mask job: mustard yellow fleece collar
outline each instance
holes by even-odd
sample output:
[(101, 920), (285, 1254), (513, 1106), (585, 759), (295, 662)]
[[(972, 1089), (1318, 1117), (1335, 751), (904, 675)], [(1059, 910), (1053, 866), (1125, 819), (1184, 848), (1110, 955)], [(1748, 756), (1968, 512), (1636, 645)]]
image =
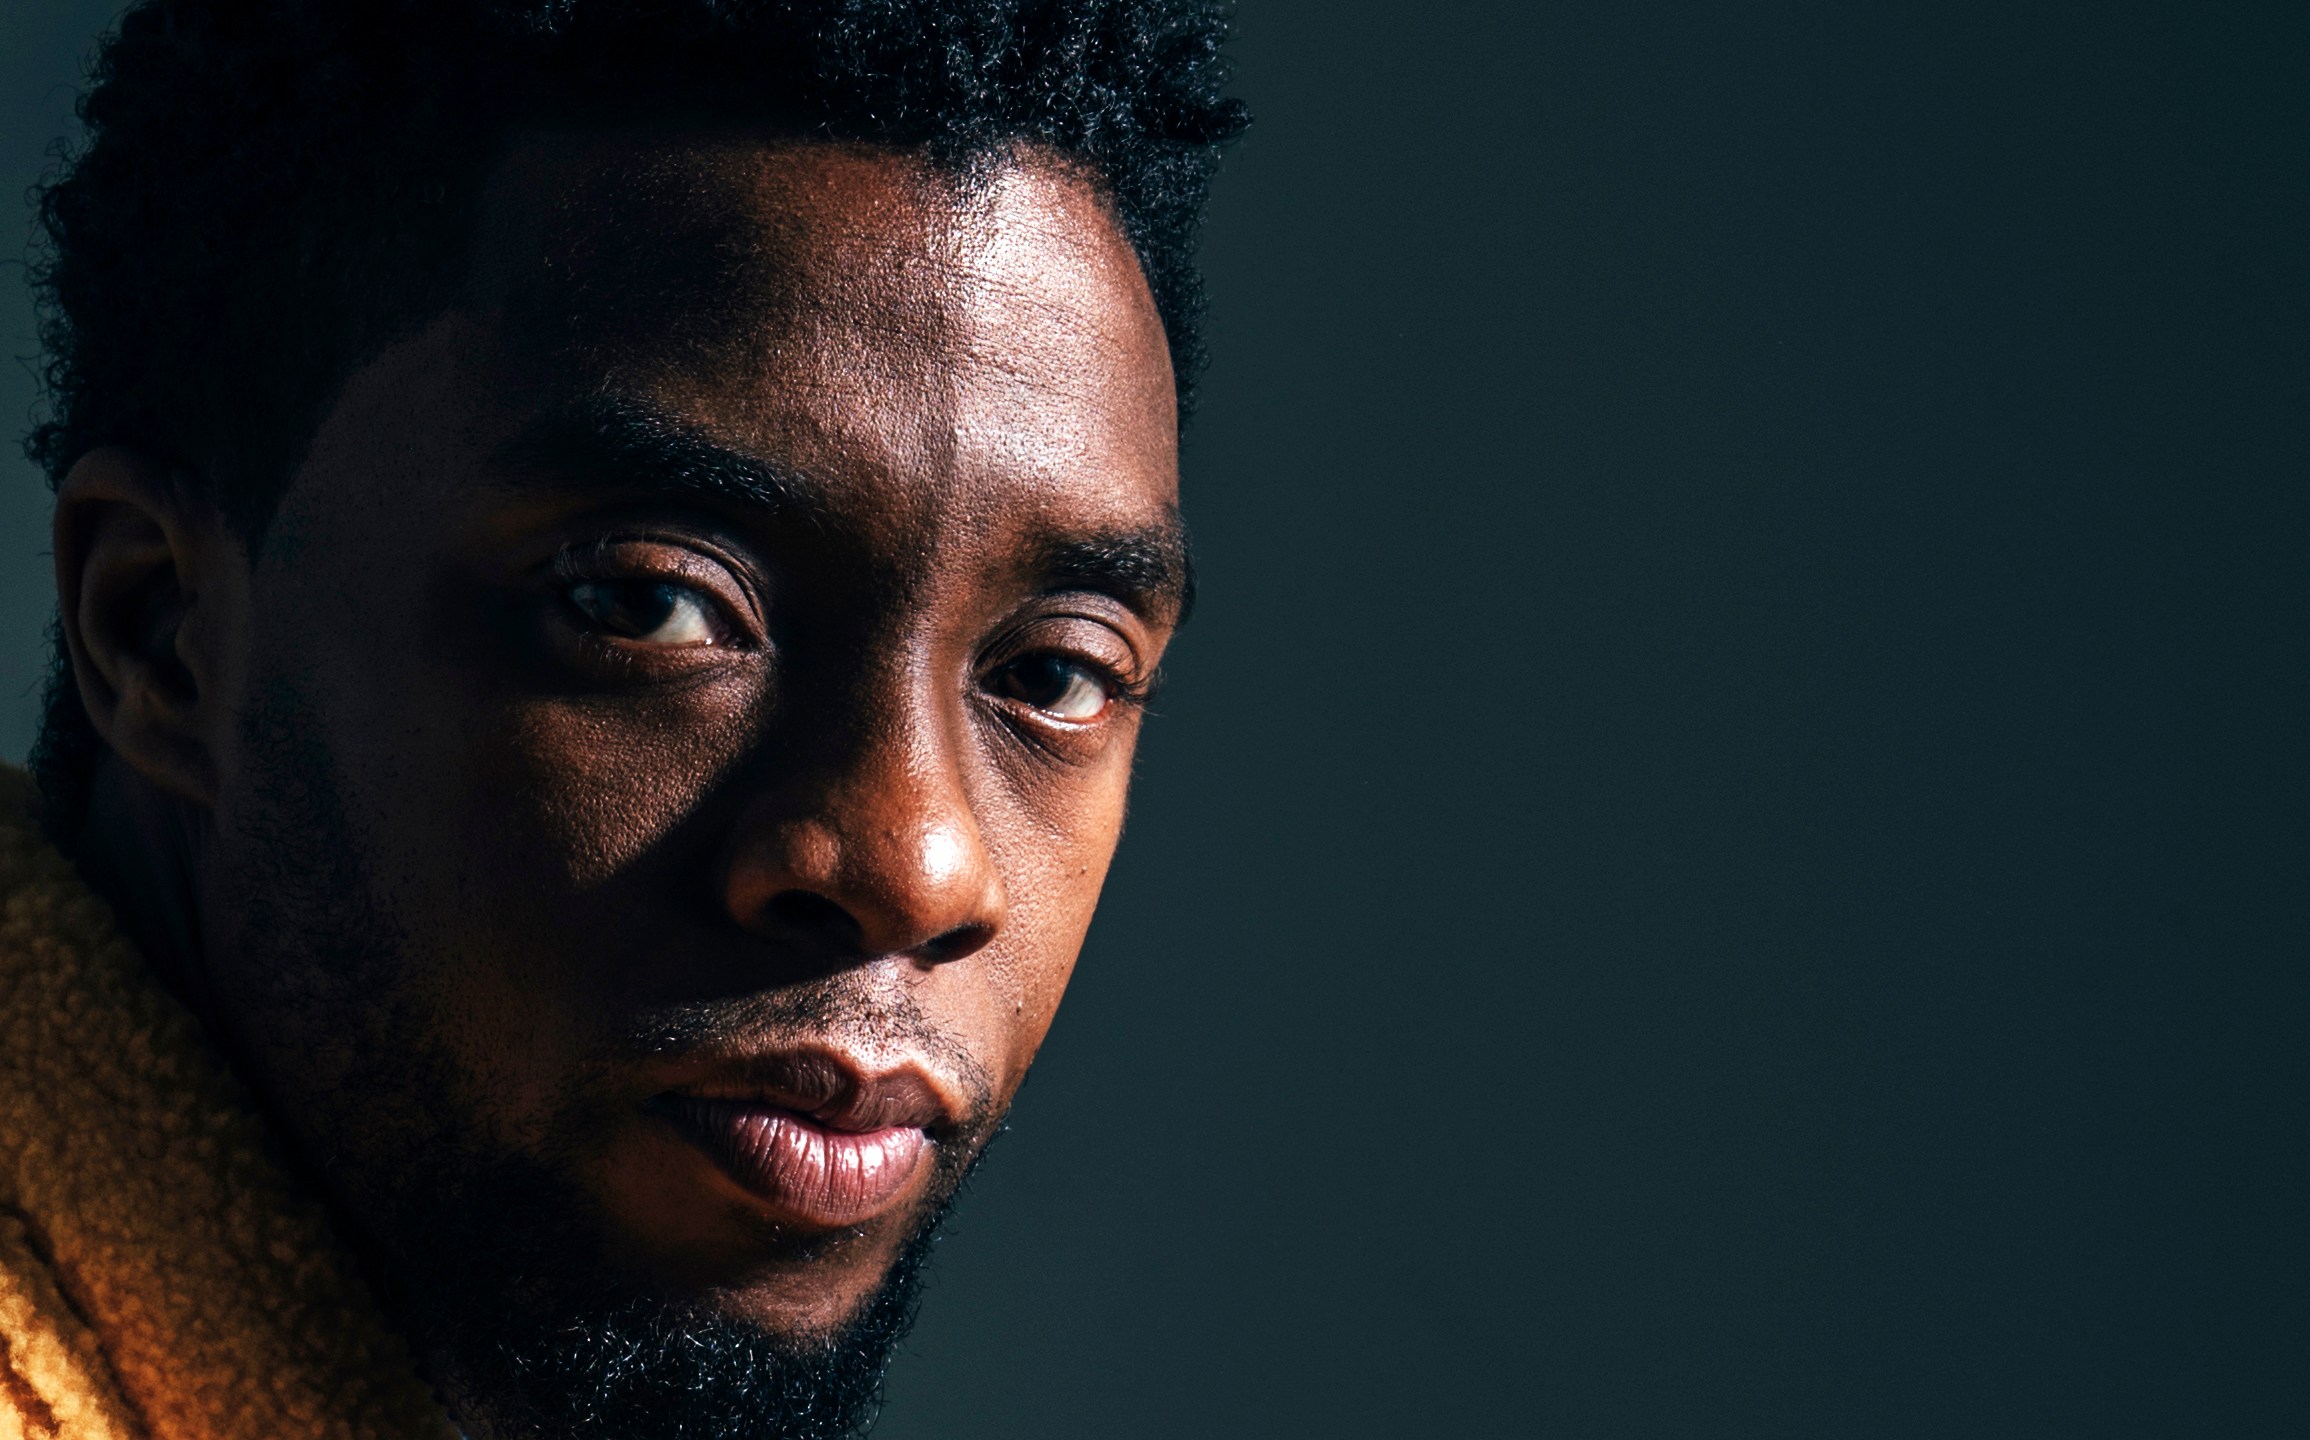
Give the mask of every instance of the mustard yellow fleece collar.
[(34, 829), (26, 777), (0, 765), (0, 1440), (453, 1440), (455, 1433), (382, 1316), (316, 1198), (288, 1170), (252, 1101), (194, 1018), (166, 992), (115, 927), (109, 909)]

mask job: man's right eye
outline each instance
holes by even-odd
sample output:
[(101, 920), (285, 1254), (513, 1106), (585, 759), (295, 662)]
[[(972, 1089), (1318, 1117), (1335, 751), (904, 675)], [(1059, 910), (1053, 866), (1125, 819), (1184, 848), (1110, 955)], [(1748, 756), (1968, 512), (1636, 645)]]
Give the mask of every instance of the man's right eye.
[(642, 645), (685, 648), (712, 645), (717, 638), (712, 609), (713, 602), (689, 586), (655, 580), (579, 581), (565, 592), (572, 607), (597, 629)]

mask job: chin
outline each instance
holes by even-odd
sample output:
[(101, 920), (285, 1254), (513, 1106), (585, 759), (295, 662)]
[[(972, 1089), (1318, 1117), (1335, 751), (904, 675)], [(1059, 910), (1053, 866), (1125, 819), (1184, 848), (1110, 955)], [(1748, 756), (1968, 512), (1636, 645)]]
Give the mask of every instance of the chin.
[[(946, 1206), (933, 1200), (841, 1233), (798, 1232), (722, 1196), (716, 1204), (691, 1193), (674, 1233), (619, 1223), (540, 1223), (451, 1265), (433, 1266), (407, 1320), (426, 1370), (474, 1440), (666, 1440), (710, 1434), (733, 1440), (825, 1440), (854, 1433), (874, 1412), (889, 1356), (912, 1322), (921, 1271)], [(498, 1204), (496, 1216), (538, 1214)]]

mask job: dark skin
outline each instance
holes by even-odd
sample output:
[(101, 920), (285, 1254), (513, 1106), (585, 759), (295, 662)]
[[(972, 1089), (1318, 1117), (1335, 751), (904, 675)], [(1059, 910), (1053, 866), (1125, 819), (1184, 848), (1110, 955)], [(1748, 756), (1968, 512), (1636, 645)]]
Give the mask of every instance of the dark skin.
[[(110, 750), (83, 846), (87, 867), (229, 1047), (383, 1268), (426, 1266), (411, 1176), (453, 1200), (488, 1165), (515, 1162), (548, 1191), (563, 1260), (626, 1292), (666, 1297), (801, 1339), (841, 1326), (997, 1125), (1054, 1017), (1120, 831), (1141, 706), (1183, 602), (1173, 388), (1163, 331), (1130, 249), (1095, 189), (1056, 160), (1026, 153), (965, 183), (902, 154), (741, 135), (522, 136), (491, 182), (464, 300), (348, 377), (256, 550), (156, 461), (116, 448), (83, 457), (59, 492), (55, 545), (65, 630), (81, 695)], [(874, 1214), (832, 1225), (739, 1185), (652, 1109), (666, 1093), (798, 1046), (916, 1086), (933, 1152)]]

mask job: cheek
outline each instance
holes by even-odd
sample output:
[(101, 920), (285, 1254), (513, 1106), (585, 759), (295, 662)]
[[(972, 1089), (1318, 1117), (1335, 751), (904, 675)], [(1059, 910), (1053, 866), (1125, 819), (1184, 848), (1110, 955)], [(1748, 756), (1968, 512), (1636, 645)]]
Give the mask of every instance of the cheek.
[(459, 957), (444, 1000), (453, 1008), (471, 1071), (487, 1071), (501, 1094), (527, 1094), (525, 1075), (544, 1078), (573, 1066), (601, 1043), (601, 1025), (633, 1005), (635, 978), (664, 971), (645, 958), (669, 946), (687, 952), (714, 921), (700, 870), (710, 849), (700, 814), (745, 750), (749, 691), (717, 694), (701, 689), (684, 705), (614, 713), (580, 704), (527, 701), (468, 709), (451, 760), (456, 813), (421, 863), (446, 874), (456, 901), (431, 917), (436, 952)]
[[(422, 1045), (440, 1056), (464, 1097), (465, 1120), (505, 1146), (525, 1146), (597, 1047), (635, 953), (665, 934), (666, 868), (649, 859), (681, 851), (684, 825), (743, 752), (759, 690), (745, 679), (698, 687), (648, 707), (523, 695), (503, 664), (478, 664), (454, 639), (460, 629), (409, 625), (422, 606), (281, 604), (259, 670), (296, 678), (284, 739), (295, 755), (311, 749), (365, 888), (382, 911), (372, 932), (390, 937), (391, 969), (371, 978), (390, 997), (398, 1047)], [(289, 816), (294, 834), (314, 834), (318, 820)], [(360, 1013), (348, 995), (339, 1012)]]
[(991, 999), (1000, 1009), (992, 1018), (1006, 1035), (1008, 1089), (1016, 1089), (1052, 1023), (1079, 958), (1119, 836), (1128, 760), (1123, 761), (1118, 781), (1079, 798), (1063, 827), (1051, 825), (1047, 813), (1009, 837), (998, 848), (1005, 865), (1007, 939), (990, 965)]
[(482, 814), (521, 827), (540, 854), (551, 858), (559, 882), (579, 891), (597, 888), (669, 846), (744, 759), (759, 710), (759, 689), (735, 680), (702, 687), (674, 701), (647, 707), (532, 702), (508, 707), (501, 723), (473, 749), (469, 784)]

